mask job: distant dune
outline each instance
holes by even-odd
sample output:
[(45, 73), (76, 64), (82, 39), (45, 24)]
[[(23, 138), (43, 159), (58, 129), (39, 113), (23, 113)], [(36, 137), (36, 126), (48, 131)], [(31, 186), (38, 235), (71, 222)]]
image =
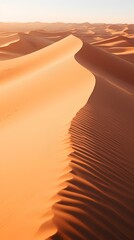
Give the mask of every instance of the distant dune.
[(95, 24), (85, 23), (79, 24), (71, 23), (67, 24), (61, 23), (54, 23), (50, 24), (36, 22), (38, 23), (0, 23), (0, 158), (0, 239), (5, 240), (13, 239), (18, 240), (42, 240), (46, 239), (53, 240), (134, 240), (133, 206), (134, 198), (134, 76), (134, 40), (133, 25), (123, 24), (114, 25), (110, 24)]

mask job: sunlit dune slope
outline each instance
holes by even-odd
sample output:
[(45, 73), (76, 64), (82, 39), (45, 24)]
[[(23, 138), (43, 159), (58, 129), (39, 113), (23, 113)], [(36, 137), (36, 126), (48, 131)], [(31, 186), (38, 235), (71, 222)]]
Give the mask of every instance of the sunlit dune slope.
[(33, 52), (37, 51), (54, 43), (64, 38), (69, 35), (71, 35), (67, 32), (59, 33), (47, 33), (46, 31), (40, 30), (36, 31), (33, 31), (25, 33), (21, 33), (15, 34), (18, 36), (18, 40), (14, 41), (12, 40), (13, 36), (9, 38), (8, 42), (4, 45), (1, 45), (0, 48), (0, 60), (7, 60), (13, 58), (19, 57)]
[(12, 239), (21, 240), (46, 239), (58, 231), (57, 227), (53, 221), (54, 214), (52, 207), (55, 203), (60, 200), (57, 193), (63, 189), (68, 185), (67, 180), (71, 179), (70, 169), (68, 156), (72, 151), (69, 138), (68, 131), (72, 119), (81, 107), (83, 107), (94, 88), (95, 80), (94, 76), (88, 71), (77, 63), (73, 56), (82, 48), (82, 42), (73, 36), (69, 36), (63, 40), (56, 43), (46, 48), (22, 57), (10, 60), (0, 62), (0, 144), (1, 148), (0, 153), (0, 214), (0, 239), (5, 240)]

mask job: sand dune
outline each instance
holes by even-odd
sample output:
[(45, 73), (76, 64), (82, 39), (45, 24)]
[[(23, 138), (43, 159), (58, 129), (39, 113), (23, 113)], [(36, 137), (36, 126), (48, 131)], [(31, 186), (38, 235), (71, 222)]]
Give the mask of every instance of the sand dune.
[(56, 194), (68, 184), (63, 182), (67, 180), (71, 177), (68, 173), (69, 169), (67, 158), (71, 148), (67, 145), (69, 149), (64, 149), (61, 143), (61, 139), (68, 138), (68, 130), (71, 120), (79, 109), (86, 103), (88, 97), (94, 86), (94, 76), (78, 64), (74, 59), (74, 54), (82, 47), (82, 42), (77, 38), (70, 36), (64, 40), (37, 52), (17, 59), (0, 62), (1, 83), (0, 96), (0, 124), (1, 128), (0, 135), (0, 143), (1, 147), (0, 156), (0, 173), (1, 179), (0, 184), (2, 189), (0, 210), (1, 214), (0, 219), (0, 238), (5, 240), (9, 238), (23, 240), (43, 239), (48, 237), (57, 231), (56, 226), (52, 223), (53, 213), (51, 207), (57, 201)]
[(127, 29), (125, 29), (125, 32), (131, 35), (133, 35), (134, 31), (134, 24), (129, 24), (127, 27)]
[(134, 182), (133, 166), (134, 154), (133, 146), (134, 120), (134, 58), (133, 25), (125, 25), (95, 24), (85, 23), (81, 24), (47, 23), (8, 24), (0, 23), (1, 30), (0, 37), (0, 162), (0, 239), (5, 240), (11, 239), (18, 240), (42, 240), (46, 239), (83, 240), (134, 240), (133, 232), (134, 226), (133, 222)]
[(67, 32), (63, 33), (59, 33), (53, 34), (55, 33), (48, 33), (44, 31), (31, 31), (33, 32), (25, 33), (18, 33), (18, 40), (16, 41), (11, 41), (4, 45), (0, 47), (0, 60), (7, 60), (13, 58), (19, 57), (39, 50), (52, 44), (56, 42), (69, 35), (71, 35)]
[(133, 63), (134, 61), (134, 38), (123, 36), (115, 36), (117, 37), (113, 37), (106, 40), (97, 41), (91, 44), (101, 47), (106, 50), (128, 61)]
[[(93, 93), (85, 107), (81, 109), (73, 120), (70, 129), (71, 139), (73, 151), (70, 155), (72, 172), (73, 177), (69, 182), (68, 187), (60, 192), (61, 201), (54, 206), (55, 215), (54, 220), (58, 227), (59, 231), (52, 239), (103, 239), (120, 239), (125, 240), (134, 238), (133, 231), (134, 226), (133, 221), (133, 204), (134, 198), (133, 187), (134, 183), (133, 166), (133, 162), (134, 152), (133, 147), (134, 119), (133, 96), (129, 94), (127, 85), (127, 91), (124, 91), (125, 87), (124, 82), (128, 80), (126, 73), (130, 76), (133, 81), (134, 73), (131, 68), (131, 73), (124, 68), (123, 63), (120, 59), (114, 57), (115, 65), (111, 56), (92, 46), (85, 44), (81, 50), (76, 56), (77, 61), (96, 75), (97, 82)], [(113, 66), (111, 73), (107, 74), (106, 72), (109, 68), (109, 66)], [(129, 91), (132, 92), (132, 85), (129, 85)], [(113, 83), (116, 76), (116, 84)]]
[(12, 58), (18, 56), (13, 52), (3, 51), (3, 49), (6, 50), (6, 48), (12, 44), (13, 44), (17, 43), (20, 39), (18, 34), (16, 33), (12, 33), (0, 32), (0, 60), (3, 60)]
[(19, 40), (19, 37), (17, 33), (13, 34), (8, 34), (4, 33), (6, 34), (0, 33), (0, 48), (6, 46), (10, 45), (11, 43), (16, 42)]
[(125, 36), (118, 36), (116, 37), (110, 38), (106, 40), (98, 41), (96, 44), (100, 46), (104, 46), (119, 47), (133, 47), (134, 45), (134, 39), (129, 38)]
[[(133, 64), (125, 61), (112, 54), (109, 53), (104, 50), (86, 43), (85, 43), (83, 48), (82, 57), (82, 61), (85, 66), (90, 64), (90, 68), (93, 72), (97, 72), (97, 75), (101, 76), (105, 76), (112, 85), (117, 85), (115, 86), (125, 91), (128, 91), (128, 93), (133, 94), (134, 88), (133, 82), (134, 70)], [(90, 60), (90, 56), (92, 56), (92, 61)], [(111, 78), (112, 75), (112, 81), (110, 80)], [(83, 57), (86, 56), (86, 59)]]
[(107, 26), (107, 30), (106, 28), (107, 32), (108, 32), (112, 34), (112, 36), (125, 34), (126, 33), (128, 29), (128, 25), (126, 24), (114, 24)]

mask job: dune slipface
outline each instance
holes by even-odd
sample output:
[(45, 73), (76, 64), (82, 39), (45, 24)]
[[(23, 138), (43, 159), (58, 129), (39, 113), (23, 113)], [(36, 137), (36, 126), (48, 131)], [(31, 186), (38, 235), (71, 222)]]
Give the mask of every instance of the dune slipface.
[(67, 181), (72, 178), (71, 169), (69, 165), (70, 160), (68, 156), (72, 151), (68, 130), (72, 119), (78, 111), (87, 101), (89, 96), (93, 90), (95, 83), (95, 78), (91, 73), (77, 63), (73, 56), (78, 52), (82, 46), (82, 41), (73, 36), (70, 36), (46, 48), (22, 57), (10, 60), (0, 62), (0, 144), (1, 148), (0, 153), (0, 187), (2, 190), (0, 193), (0, 239), (5, 240), (10, 239), (23, 240), (46, 239), (58, 231), (57, 227), (53, 220), (54, 215), (53, 206), (61, 198), (56, 194), (68, 185)]
[(133, 210), (134, 194), (133, 190), (134, 184), (133, 164), (134, 158), (133, 140), (134, 126), (134, 110), (133, 106), (134, 102), (134, 98), (133, 93), (134, 87), (133, 83), (134, 79), (134, 69), (132, 65), (100, 49), (85, 43), (80, 51), (76, 56), (77, 61), (95, 74), (96, 78), (96, 83), (95, 88), (87, 104), (77, 113), (72, 122), (69, 132), (71, 136), (72, 152), (69, 156), (71, 160), (70, 165), (73, 177), (69, 182), (67, 188), (62, 190), (60, 194), (62, 201), (54, 205), (55, 213), (54, 220), (57, 224), (59, 231), (52, 239), (82, 239), (87, 240), (116, 239), (120, 240), (133, 239), (134, 235)]

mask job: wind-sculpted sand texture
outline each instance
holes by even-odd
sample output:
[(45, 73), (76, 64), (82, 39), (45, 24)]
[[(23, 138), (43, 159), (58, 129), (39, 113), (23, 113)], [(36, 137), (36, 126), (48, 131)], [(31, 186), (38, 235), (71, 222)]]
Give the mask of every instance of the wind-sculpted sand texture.
[[(133, 191), (134, 185), (133, 163), (134, 157), (134, 152), (133, 148), (134, 144), (133, 140), (134, 126), (133, 128), (134, 116), (134, 111), (133, 107), (134, 101), (133, 95), (134, 85), (134, 70), (133, 65), (121, 60), (113, 55), (109, 54), (102, 50), (85, 43), (80, 53), (76, 57), (79, 63), (86, 67), (96, 75), (97, 81), (94, 91), (87, 104), (77, 115), (72, 122), (70, 130), (72, 143), (74, 151), (70, 156), (73, 179), (69, 181), (69, 186), (60, 193), (62, 200), (55, 207), (56, 214), (55, 221), (59, 227), (59, 233), (52, 238), (55, 239), (133, 239), (134, 236), (133, 231), (134, 226), (133, 221), (134, 208), (133, 207), (134, 195)], [(61, 209), (63, 213), (62, 216)]]
[(46, 239), (63, 240), (134, 240), (134, 216), (134, 134), (134, 54), (134, 44), (133, 25), (121, 24), (116, 25), (106, 24), (93, 24), (35, 23), (20, 24), (16, 23), (0, 23), (0, 186), (1, 190), (0, 197), (0, 239), (5, 240), (42, 240)]
[[(132, 240), (134, 237), (134, 225), (133, 221), (134, 207), (133, 203), (134, 201), (134, 167), (133, 163), (134, 159), (134, 143), (133, 139), (134, 127), (134, 110), (133, 106), (134, 102), (134, 97), (131, 92), (134, 85), (129, 84), (130, 92), (128, 90), (128, 83), (126, 90), (124, 83), (125, 79), (120, 79), (117, 73), (122, 71), (124, 73), (128, 69), (121, 69), (120, 60), (114, 73), (114, 65), (109, 64), (113, 67), (113, 76), (108, 75), (103, 71), (98, 71), (102, 65), (101, 60), (95, 57), (95, 51), (98, 55), (98, 50), (86, 44), (76, 56), (76, 60), (95, 74), (96, 78), (96, 83), (95, 88), (86, 106), (81, 109), (73, 120), (69, 131), (71, 135), (71, 139), (73, 152), (70, 154), (72, 173), (73, 177), (69, 182), (68, 187), (60, 192), (61, 201), (54, 206), (55, 215), (54, 220), (60, 232), (51, 239), (98, 239), (96, 240), (105, 239)], [(133, 81), (134, 73), (132, 68), (129, 73), (129, 79)], [(102, 60), (109, 62), (108, 55), (103, 55), (108, 58)], [(116, 76), (116, 84), (113, 83)], [(104, 64), (104, 67), (108, 66)]]

